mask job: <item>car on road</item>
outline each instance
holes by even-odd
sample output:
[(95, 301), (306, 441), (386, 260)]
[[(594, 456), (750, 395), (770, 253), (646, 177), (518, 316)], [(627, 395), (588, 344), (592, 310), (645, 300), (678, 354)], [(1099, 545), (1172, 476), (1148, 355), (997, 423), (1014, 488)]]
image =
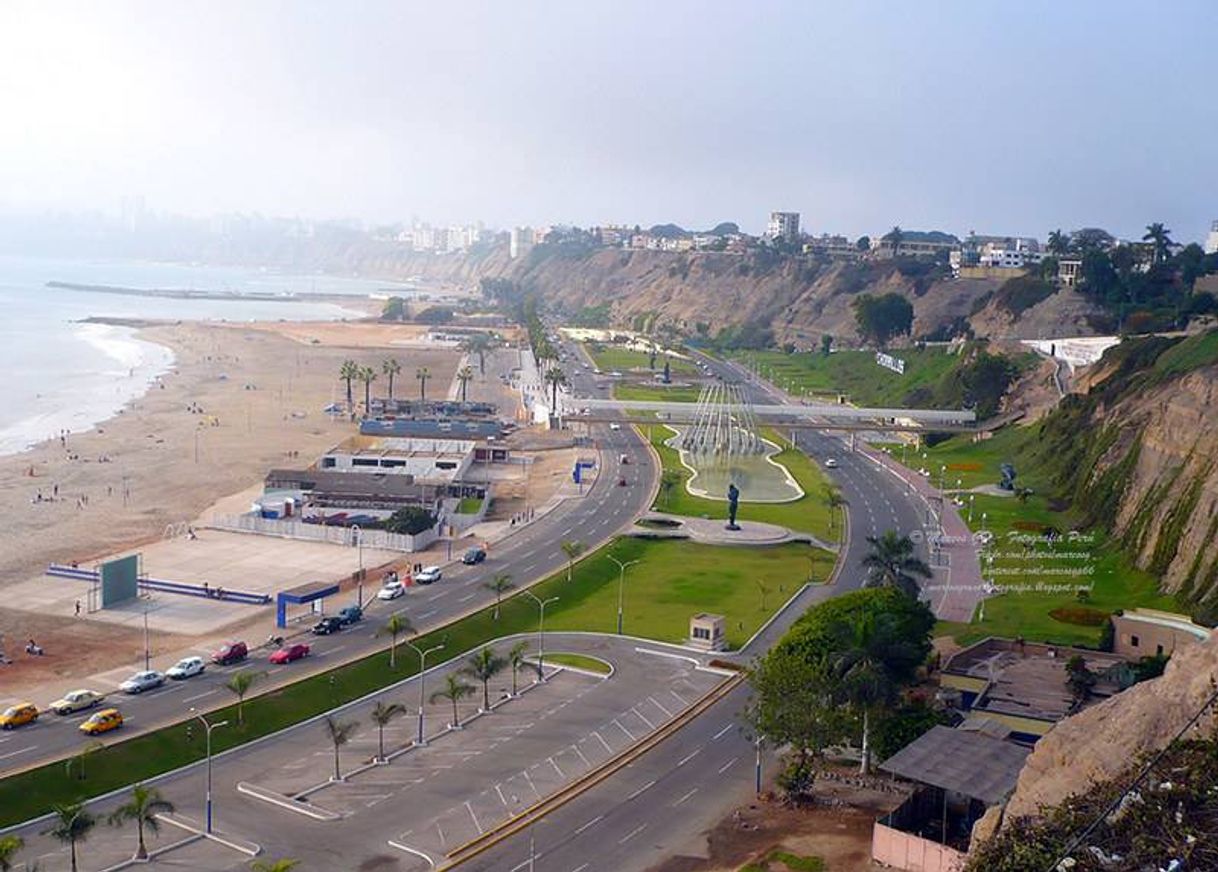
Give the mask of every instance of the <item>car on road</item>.
[(119, 685), (119, 689), (128, 694), (138, 694), (162, 686), (165, 680), (165, 674), (155, 670), (136, 672)]
[(66, 715), (90, 708), (100, 703), (104, 696), (94, 691), (87, 689), (78, 689), (70, 692), (50, 704), (49, 708), (58, 715)]
[(350, 605), (343, 608), (338, 612), (337, 617), (343, 626), (352, 625), (362, 620), (363, 616), (363, 609), (358, 605)]
[(333, 616), (327, 616), (318, 621), (312, 628), (313, 635), (329, 635), (341, 631), (345, 625), (340, 618)]
[(202, 657), (192, 656), (180, 660), (166, 671), (166, 676), (171, 679), (176, 680), (183, 680), (203, 673), (205, 669), (205, 663)]
[(425, 567), (417, 573), (414, 580), (419, 584), (429, 584), (438, 581), (442, 578), (442, 571), (439, 566), (431, 565)]
[(483, 562), (486, 558), (486, 552), (480, 548), (469, 548), (462, 557), (463, 564), (468, 565), (475, 565)]
[(834, 458), (829, 458), (825, 460), (824, 465), (827, 468), (832, 469), (838, 467), (838, 461)]
[(401, 581), (393, 580), (384, 584), (377, 594), (377, 599), (384, 601), (392, 600), (404, 595), (406, 591), (404, 586)]
[(248, 648), (245, 642), (241, 641), (233, 641), (223, 645), (213, 653), (211, 658), (214, 663), (221, 665), (227, 665), (243, 661), (248, 657)]
[(34, 704), (27, 702), (22, 702), (9, 707), (0, 714), (0, 728), (10, 730), (36, 721), (40, 712)]
[(611, 422), (609, 425), (609, 429), (612, 431), (620, 431), (621, 427), (620, 423), (616, 422)]
[(81, 724), (78, 729), (88, 735), (95, 735), (113, 730), (122, 726), (124, 719), (118, 709), (108, 708), (97, 712), (92, 715)]
[(295, 643), (283, 647), (274, 652), (270, 657), (270, 662), (274, 664), (286, 664), (305, 657), (309, 655), (310, 651), (310, 646), (303, 643)]

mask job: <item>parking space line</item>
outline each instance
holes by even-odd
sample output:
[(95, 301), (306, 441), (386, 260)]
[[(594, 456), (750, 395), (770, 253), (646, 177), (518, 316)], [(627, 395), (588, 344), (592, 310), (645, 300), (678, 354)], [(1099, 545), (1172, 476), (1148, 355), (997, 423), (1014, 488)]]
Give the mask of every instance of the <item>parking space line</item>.
[(629, 710), (644, 722), (648, 729), (654, 729), (655, 725), (650, 722), (647, 718), (638, 711), (637, 707), (633, 707)]
[(634, 742), (635, 736), (621, 724), (616, 717), (612, 722), (614, 725), (618, 726), (627, 737)]
[(471, 803), (467, 800), (464, 804), (470, 815), (478, 832), (479, 836), (483, 834), (484, 830), (477, 818), (473, 810)]
[(666, 718), (672, 718), (672, 713), (670, 712), (653, 697), (649, 696), (647, 699), (651, 702), (664, 714)]
[(508, 807), (508, 803), (502, 792), (500, 784), (496, 784), (494, 788), (501, 802), (506, 809)]
[(595, 736), (605, 749), (607, 753), (611, 754), (613, 753), (612, 749), (599, 733), (598, 731), (593, 731), (590, 735)]
[(565, 779), (565, 775), (554, 759), (551, 757), (548, 759), (551, 764), (558, 774), (560, 778)]
[(586, 757), (579, 748), (578, 745), (572, 745), (571, 747), (579, 757), (584, 764), (590, 768), (591, 768), (591, 764)]
[(527, 771), (521, 771), (524, 778), (528, 783), (530, 787), (536, 795), (539, 800), (542, 796), (542, 795), (533, 782)]

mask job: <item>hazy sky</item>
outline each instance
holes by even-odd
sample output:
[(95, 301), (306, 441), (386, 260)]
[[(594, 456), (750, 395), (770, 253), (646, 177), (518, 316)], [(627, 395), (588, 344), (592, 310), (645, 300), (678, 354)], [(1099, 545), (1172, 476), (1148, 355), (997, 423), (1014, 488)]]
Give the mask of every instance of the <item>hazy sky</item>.
[(1033, 2), (675, 2), (671, 0), (443, 2), (92, 2), (0, 1), (0, 209), (45, 207), (117, 209), (122, 196), (143, 195), (150, 208), (202, 215), (223, 210), (396, 221), (527, 223), (673, 222), (697, 228), (728, 219), (759, 231), (770, 209), (799, 210), (806, 230), (857, 234), (891, 227), (1039, 234), (1093, 223), (1132, 237), (1150, 220), (1164, 220), (1180, 240), (1201, 238), (1218, 211), (1218, 2)]

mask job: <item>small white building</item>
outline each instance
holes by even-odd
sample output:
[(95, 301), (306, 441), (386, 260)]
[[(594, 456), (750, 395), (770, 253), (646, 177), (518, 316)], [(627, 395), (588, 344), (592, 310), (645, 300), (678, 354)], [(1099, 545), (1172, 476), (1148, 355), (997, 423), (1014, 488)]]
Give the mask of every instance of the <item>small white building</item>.
[(461, 480), (474, 461), (476, 443), (471, 440), (357, 436), (347, 440), (322, 456), (317, 465), (319, 469), (327, 471), (360, 473), (369, 472), (410, 476), (417, 481), (431, 483), (448, 483)]
[(1218, 253), (1218, 219), (1212, 222), (1210, 231), (1206, 239), (1204, 246), (1205, 253), (1210, 254)]

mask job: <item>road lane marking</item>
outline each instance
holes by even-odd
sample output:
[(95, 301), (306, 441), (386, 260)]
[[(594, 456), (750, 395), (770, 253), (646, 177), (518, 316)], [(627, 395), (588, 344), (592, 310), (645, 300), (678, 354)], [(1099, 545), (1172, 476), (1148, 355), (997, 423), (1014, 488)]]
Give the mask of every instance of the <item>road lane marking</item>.
[(712, 740), (717, 740), (731, 730), (735, 724), (729, 723), (717, 732), (713, 736)]
[(0, 756), (0, 759), (5, 759), (36, 750), (40, 746), (34, 745), (25, 748), (10, 752)]
[(717, 774), (722, 774), (739, 760), (739, 757), (734, 757), (726, 763), (717, 770)]
[(216, 693), (218, 689), (213, 689), (184, 699), (183, 702), (187, 703), (201, 699)]
[(682, 804), (695, 794), (698, 790), (698, 788), (694, 787), (685, 794), (679, 799), (673, 803), (673, 807), (676, 807)]
[(654, 785), (656, 782), (654, 779), (649, 781), (644, 785), (632, 793), (627, 797), (627, 801), (630, 801), (636, 798)]
[(646, 824), (642, 824), (618, 841), (618, 844), (624, 844), (639, 834), (646, 828)]
[(602, 820), (604, 816), (602, 815), (597, 815), (596, 817), (588, 821), (573, 831), (573, 835), (579, 835)]
[(703, 748), (700, 746), (692, 752), (685, 757), (680, 760), (677, 765), (679, 767), (690, 761), (700, 753)]

